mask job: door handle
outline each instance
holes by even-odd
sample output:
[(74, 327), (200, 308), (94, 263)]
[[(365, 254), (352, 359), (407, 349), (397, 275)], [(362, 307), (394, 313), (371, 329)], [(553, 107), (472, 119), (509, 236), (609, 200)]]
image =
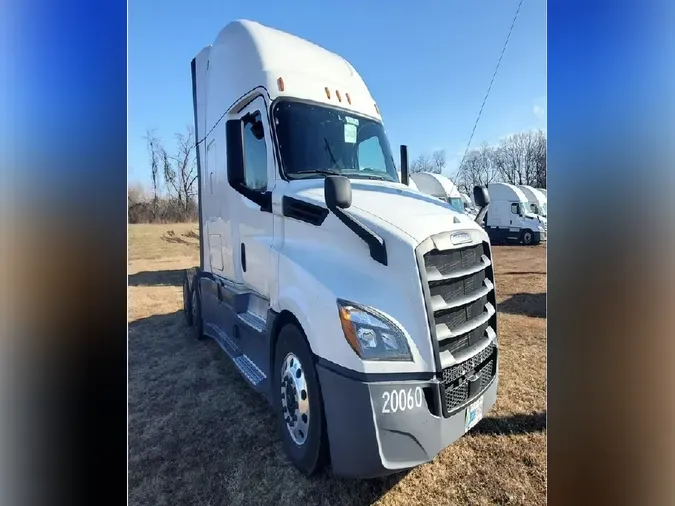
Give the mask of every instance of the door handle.
[(241, 243), (241, 263), (243, 272), (246, 272), (246, 257), (245, 244), (243, 243)]

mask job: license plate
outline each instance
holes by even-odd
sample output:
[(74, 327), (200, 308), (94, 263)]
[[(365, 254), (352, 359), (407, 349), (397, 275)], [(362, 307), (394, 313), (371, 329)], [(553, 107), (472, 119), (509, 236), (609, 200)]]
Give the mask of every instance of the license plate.
[(482, 419), (483, 415), (483, 396), (482, 396), (472, 403), (466, 408), (465, 425), (465, 432), (469, 431), (472, 428)]

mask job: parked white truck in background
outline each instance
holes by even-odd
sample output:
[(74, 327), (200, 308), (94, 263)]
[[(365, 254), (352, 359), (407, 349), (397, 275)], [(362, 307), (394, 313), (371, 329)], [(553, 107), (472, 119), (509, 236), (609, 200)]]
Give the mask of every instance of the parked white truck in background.
[(545, 194), (542, 190), (534, 188), (528, 185), (519, 185), (518, 187), (522, 190), (530, 204), (530, 210), (544, 219), (546, 223), (547, 215), (547, 198)]
[[(497, 395), (498, 349), (496, 305), (491, 247), (487, 233), (468, 217), (431, 197), (403, 187), (408, 182), (407, 149), (401, 146), (401, 183), (376, 103), (356, 70), (344, 58), (292, 35), (247, 20), (229, 23), (191, 62), (199, 183), (200, 267), (186, 271), (184, 283), (184, 312), (198, 339), (207, 336), (216, 340), (251, 386), (266, 397), (275, 410), (282, 445), (291, 463), (308, 475), (330, 461), (335, 475), (358, 477), (379, 476), (425, 463), (474, 426), (494, 403)], [(489, 197), (485, 188), (474, 189), (483, 217)]]
[(546, 239), (546, 222), (530, 210), (530, 203), (521, 189), (514, 185), (506, 183), (489, 183), (488, 188), (490, 196), (490, 206), (485, 218), (485, 228), (492, 242), (515, 242), (527, 245), (540, 243)]
[[(417, 186), (414, 181), (410, 178), (408, 178), (407, 186), (408, 186), (412, 189), (420, 191), (419, 190)], [(403, 181), (403, 177), (401, 171), (398, 172), (399, 180), (399, 181)]]
[(439, 174), (423, 172), (410, 174), (410, 178), (415, 182), (419, 191), (437, 198), (447, 203), (458, 212), (463, 213), (465, 212), (464, 200), (455, 184), (446, 176)]

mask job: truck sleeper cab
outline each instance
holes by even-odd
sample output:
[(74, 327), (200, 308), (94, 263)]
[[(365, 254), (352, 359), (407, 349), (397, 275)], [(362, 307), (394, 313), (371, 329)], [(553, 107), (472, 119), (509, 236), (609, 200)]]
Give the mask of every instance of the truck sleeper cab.
[(410, 179), (414, 181), (419, 191), (433, 196), (447, 203), (457, 212), (469, 214), (463, 197), (454, 183), (447, 177), (441, 174), (422, 172), (418, 172), (410, 175)]
[(519, 185), (518, 187), (524, 194), (528, 200), (530, 209), (531, 212), (539, 217), (546, 231), (547, 228), (547, 199), (545, 193), (540, 190), (528, 185)]
[[(424, 463), (473, 427), (492, 406), (497, 396), (498, 350), (496, 306), (491, 249), (487, 233), (472, 220), (432, 197), (408, 188), (407, 151), (403, 146), (400, 180), (377, 106), (356, 70), (340, 56), (286, 33), (246, 20), (230, 23), (191, 61), (199, 179), (200, 267), (186, 271), (183, 290), (185, 315), (197, 338), (210, 337), (217, 341), (250, 385), (266, 397), (274, 409), (282, 445), (291, 463), (307, 475), (329, 462), (335, 475), (366, 478), (384, 475)], [(477, 203), (485, 208), (489, 197), (483, 189), (475, 189)]]

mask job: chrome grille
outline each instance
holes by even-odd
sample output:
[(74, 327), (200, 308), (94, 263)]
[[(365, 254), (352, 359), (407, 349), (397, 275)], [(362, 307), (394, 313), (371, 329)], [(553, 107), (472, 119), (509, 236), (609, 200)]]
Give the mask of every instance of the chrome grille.
[(494, 275), (489, 244), (485, 242), (458, 247), (452, 244), (452, 234), (444, 233), (429, 238), (418, 247), (417, 254), (426, 301), (432, 337), (436, 341), (438, 374), (444, 416), (449, 416), (481, 394), (493, 380), (497, 372), (496, 303), (494, 288)]
[(477, 343), (487, 337), (486, 331), (489, 326), (495, 329), (494, 321), (495, 307), (492, 272), (489, 247), (487, 243), (481, 243), (448, 250), (431, 249), (423, 255), (424, 280), (428, 284), (430, 320), (434, 327), (434, 333), (439, 344), (439, 352), (456, 353)]
[[(497, 347), (493, 344), (463, 363), (450, 367), (443, 371), (441, 380), (445, 412), (449, 413), (467, 403), (484, 391), (493, 379), (496, 371)], [(471, 393), (469, 377), (477, 376), (475, 389)]]

